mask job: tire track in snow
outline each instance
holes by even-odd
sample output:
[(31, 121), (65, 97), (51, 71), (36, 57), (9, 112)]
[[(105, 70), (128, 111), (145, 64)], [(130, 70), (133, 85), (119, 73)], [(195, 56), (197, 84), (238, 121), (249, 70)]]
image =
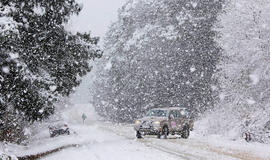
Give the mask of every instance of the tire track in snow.
[[(142, 143), (147, 147), (153, 148), (155, 149), (166, 153), (185, 160), (206, 160), (205, 158), (201, 157), (186, 153), (177, 151), (173, 151), (171, 148), (167, 148), (163, 146), (154, 144), (149, 141), (142, 139), (143, 140), (138, 140), (138, 142)], [(125, 138), (129, 140), (134, 140), (134, 138), (130, 136), (124, 135), (126, 134), (122, 134), (118, 132), (117, 132), (109, 127), (105, 127), (104, 125), (99, 125), (99, 127), (100, 129), (108, 131), (113, 133), (117, 135)]]
[(183, 159), (188, 160), (208, 160), (204, 158), (203, 157), (195, 156), (191, 154), (181, 152), (172, 150), (171, 148), (168, 148), (161, 145), (154, 144), (150, 142), (144, 141), (141, 142), (143, 143), (147, 146), (161, 151), (169, 154), (172, 155), (183, 158)]
[[(186, 146), (192, 149), (193, 148), (212, 153), (216, 154), (220, 156), (224, 156), (228, 159), (230, 157), (234, 159), (245, 160), (269, 160), (251, 154), (251, 153), (246, 152), (237, 150), (224, 150), (224, 148), (219, 147), (215, 148), (211, 146), (208, 144), (198, 141), (195, 143), (190, 143), (190, 141), (184, 142), (186, 141), (178, 141), (167, 139), (166, 141), (172, 144), (177, 144), (177, 145), (181, 144), (182, 146)], [(189, 160), (205, 160), (210, 159), (205, 157), (191, 154), (192, 153), (182, 152), (171, 148), (166, 146), (154, 143), (149, 139), (143, 139), (138, 141), (142, 143), (146, 146), (154, 148), (163, 152), (165, 152), (176, 156), (182, 158)], [(99, 125), (99, 128), (110, 131), (118, 135), (119, 136), (125, 137), (127, 139), (132, 140), (136, 139), (134, 137), (127, 134), (124, 134), (120, 132), (116, 129), (112, 128), (112, 125), (107, 126), (102, 123), (102, 125)], [(124, 128), (125, 129), (129, 127), (123, 126), (119, 126)]]
[(266, 160), (266, 159), (259, 157), (255, 157), (257, 156), (253, 155), (250, 153), (242, 151), (229, 149), (230, 150), (224, 150), (224, 148), (218, 147), (215, 148), (210, 146), (211, 145), (201, 142), (197, 142), (197, 144), (193, 143), (183, 142), (184, 141), (178, 142), (178, 143), (174, 141), (169, 141), (172, 143), (177, 144), (181, 143), (183, 145), (192, 147), (201, 149), (203, 150), (212, 152), (217, 153), (220, 155), (223, 155), (239, 159), (244, 160)]

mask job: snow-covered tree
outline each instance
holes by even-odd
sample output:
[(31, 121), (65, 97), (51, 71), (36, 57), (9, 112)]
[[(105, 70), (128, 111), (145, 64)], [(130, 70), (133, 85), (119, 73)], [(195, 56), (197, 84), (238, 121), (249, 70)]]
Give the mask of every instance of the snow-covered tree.
[[(61, 0), (57, 1), (47, 0), (40, 1), (32, 0), (9, 0), (0, 2), (0, 25), (1, 29), (0, 34), (0, 111), (0, 125), (6, 130), (0, 135), (5, 135), (10, 134), (12, 127), (12, 135), (17, 126), (22, 130), (25, 123), (45, 119), (54, 112), (54, 103), (63, 96), (68, 96), (80, 83), (81, 77), (92, 69), (88, 61), (100, 55), (97, 45), (97, 38), (93, 38), (88, 34), (73, 34), (65, 30), (65, 24), (69, 19), (71, 15), (80, 13), (81, 7), (73, 0)], [(9, 140), (15, 141), (16, 136), (11, 135)], [(20, 124), (15, 122), (21, 122)]]
[(100, 113), (108, 116), (108, 118), (119, 121), (131, 121), (145, 113), (149, 108), (158, 107), (179, 106), (186, 107), (197, 112), (201, 112), (213, 104), (213, 95), (211, 87), (215, 82), (212, 78), (216, 64), (219, 58), (219, 49), (214, 40), (215, 33), (212, 29), (218, 13), (221, 9), (222, 5), (222, 1), (211, 1), (207, 0), (203, 1), (186, 0), (182, 1), (170, 0), (163, 0), (159, 1), (149, 0), (130, 0), (119, 11), (118, 21), (113, 24), (108, 32), (105, 47), (105, 56), (108, 59), (104, 61), (103, 70), (101, 66), (100, 76), (97, 79), (95, 84), (94, 105)]
[(220, 21), (217, 30), (221, 32), (220, 38), (217, 40), (224, 51), (221, 62), (219, 65), (220, 72), (215, 75), (219, 80), (221, 86), (220, 101), (216, 108), (215, 112), (213, 112), (208, 116), (215, 119), (215, 121), (211, 121), (209, 128), (207, 130), (213, 133), (232, 134), (231, 136), (240, 136), (242, 132), (249, 131), (258, 134), (262, 131), (266, 122), (270, 120), (269, 118), (270, 112), (269, 106), (270, 98), (270, 85), (269, 81), (270, 75), (270, 66), (269, 61), (270, 55), (269, 51), (270, 31), (269, 27), (270, 23), (270, 12), (269, 14), (270, 5), (267, 0), (262, 0), (258, 1), (254, 0), (244, 0), (240, 1), (234, 0), (229, 0), (225, 12), (219, 17)]

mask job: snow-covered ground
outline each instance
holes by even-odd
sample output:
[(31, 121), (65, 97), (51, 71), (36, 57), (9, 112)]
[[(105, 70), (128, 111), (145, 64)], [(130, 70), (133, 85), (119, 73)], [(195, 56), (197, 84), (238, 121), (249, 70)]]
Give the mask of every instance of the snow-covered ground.
[[(244, 141), (231, 141), (223, 137), (213, 136), (202, 136), (192, 132), (190, 139), (182, 139), (176, 136), (171, 136), (167, 139), (156, 139), (153, 135), (140, 140), (135, 139), (135, 134), (131, 125), (125, 124), (114, 124), (100, 120), (88, 105), (80, 105), (69, 109), (62, 113), (65, 121), (68, 122), (73, 133), (69, 136), (61, 136), (54, 138), (49, 138), (48, 130), (43, 130), (35, 136), (33, 136), (28, 146), (6, 145), (2, 145), (2, 152), (7, 154), (20, 156), (29, 155), (40, 153), (58, 148), (62, 146), (70, 146), (66, 148), (41, 158), (44, 160), (57, 160), (61, 159), (68, 160), (138, 160), (147, 160), (151, 159), (160, 160), (196, 160), (200, 159), (204, 160), (237, 160), (241, 159), (246, 160), (270, 160), (270, 145), (251, 143), (247, 143)], [(82, 124), (81, 116), (84, 112), (88, 117), (84, 124)]]
[(165, 154), (154, 149), (150, 147), (144, 146), (139, 142), (135, 140), (131, 139), (126, 139), (125, 137), (119, 136), (112, 132), (103, 129), (98, 127), (99, 126), (94, 127), (90, 126), (80, 126), (78, 129), (82, 132), (78, 133), (84, 136), (87, 143), (80, 147), (76, 148), (71, 148), (60, 152), (54, 155), (49, 156), (44, 158), (44, 160), (60, 160), (58, 159), (73, 160), (77, 159), (84, 160), (139, 160), (137, 159), (146, 160), (152, 159), (161, 160), (167, 159), (169, 160), (173, 160), (176, 158), (169, 154)]

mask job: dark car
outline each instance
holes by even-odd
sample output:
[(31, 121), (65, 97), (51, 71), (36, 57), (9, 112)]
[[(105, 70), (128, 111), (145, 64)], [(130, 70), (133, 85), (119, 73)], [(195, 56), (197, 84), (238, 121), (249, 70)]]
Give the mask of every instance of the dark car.
[(70, 135), (70, 133), (69, 128), (67, 124), (56, 124), (58, 125), (50, 126), (49, 125), (49, 129), (50, 137), (53, 137), (61, 135)]

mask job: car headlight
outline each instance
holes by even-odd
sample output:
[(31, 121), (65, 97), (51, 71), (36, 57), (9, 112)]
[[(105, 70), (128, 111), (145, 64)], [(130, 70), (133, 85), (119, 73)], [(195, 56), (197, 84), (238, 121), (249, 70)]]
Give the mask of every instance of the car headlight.
[(160, 122), (159, 121), (155, 121), (152, 123), (156, 126), (159, 126), (160, 124)]
[(135, 124), (138, 125), (140, 124), (140, 121), (138, 120), (136, 120)]

